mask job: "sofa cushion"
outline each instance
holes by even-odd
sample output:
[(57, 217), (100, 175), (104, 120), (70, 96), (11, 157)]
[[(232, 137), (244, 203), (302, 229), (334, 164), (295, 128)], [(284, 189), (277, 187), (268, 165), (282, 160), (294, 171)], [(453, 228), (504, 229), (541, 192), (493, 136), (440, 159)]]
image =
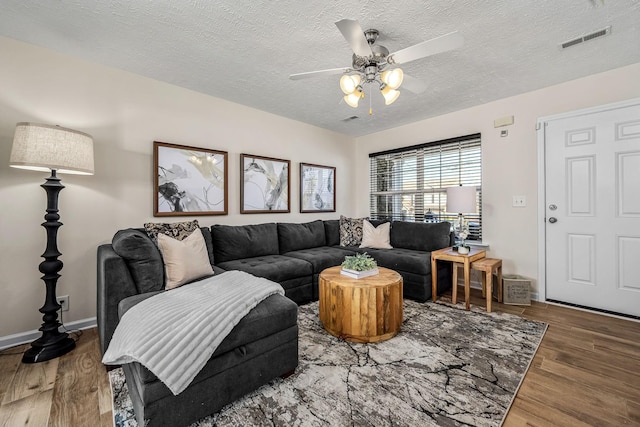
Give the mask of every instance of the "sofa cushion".
[(368, 248), (391, 249), (390, 240), (390, 228), (391, 224), (389, 222), (383, 223), (377, 226), (372, 225), (372, 223), (367, 220), (363, 220), (363, 236), (360, 248)]
[(322, 220), (317, 220), (312, 222), (299, 224), (297, 223), (278, 223), (277, 228), (279, 243), (279, 248), (281, 253), (317, 247), (324, 246), (326, 241), (325, 236), (325, 228)]
[(325, 245), (328, 246), (338, 246), (340, 243), (340, 220), (324, 220), (325, 234), (325, 240), (326, 238)]
[(288, 252), (284, 255), (291, 257), (298, 258), (306, 261), (313, 265), (313, 273), (316, 274), (327, 268), (339, 265), (343, 262), (346, 256), (350, 256), (355, 254), (355, 252), (338, 247), (334, 247), (320, 246), (322, 247), (310, 248), (296, 251)]
[(222, 225), (215, 225), (211, 227), (211, 233), (212, 237), (214, 258), (217, 264), (240, 259), (279, 254), (278, 235), (276, 223), (266, 223), (264, 224), (236, 226)]
[(390, 236), (390, 243), (395, 248), (401, 248), (429, 252), (449, 246), (450, 242), (450, 223), (446, 222), (436, 223), (420, 223), (400, 221), (393, 221)]
[(164, 289), (164, 267), (160, 251), (143, 230), (130, 228), (116, 232), (112, 240), (112, 245), (114, 250), (119, 256), (123, 258), (133, 279), (138, 292), (143, 293), (157, 291)]
[(265, 255), (255, 257), (219, 262), (218, 266), (226, 270), (238, 270), (247, 272), (256, 276), (265, 278), (282, 284), (286, 280), (312, 275), (312, 265), (308, 262), (296, 258), (280, 255)]
[(340, 246), (359, 246), (362, 242), (363, 228), (363, 224), (364, 218), (348, 218), (341, 215), (340, 220)]
[[(240, 321), (220, 344), (213, 354), (212, 359), (230, 351), (272, 335), (297, 325), (297, 305), (289, 299), (281, 295), (271, 295), (256, 306)], [(141, 364), (136, 363), (132, 365), (144, 383), (148, 383), (157, 380), (156, 376)], [(126, 299), (120, 304), (127, 308), (121, 311), (120, 317), (131, 307), (141, 300), (135, 296), (130, 298), (131, 302)], [(206, 378), (208, 376), (202, 374), (211, 369), (215, 364), (207, 363), (198, 376)]]
[(152, 241), (157, 242), (157, 234), (163, 234), (180, 241), (186, 238), (197, 229), (199, 228), (198, 221), (196, 220), (191, 221), (168, 223), (145, 223), (144, 226), (145, 230)]
[(173, 289), (189, 282), (214, 274), (211, 266), (205, 241), (199, 228), (197, 228), (190, 235), (182, 240), (175, 239), (163, 233), (158, 233), (157, 237), (158, 241), (158, 246), (162, 255), (165, 268), (165, 276), (166, 278), (165, 289)]
[(379, 266), (391, 269), (397, 271), (401, 271), (424, 275), (431, 273), (431, 258), (429, 252), (398, 248), (391, 249), (368, 249), (367, 253), (375, 259)]

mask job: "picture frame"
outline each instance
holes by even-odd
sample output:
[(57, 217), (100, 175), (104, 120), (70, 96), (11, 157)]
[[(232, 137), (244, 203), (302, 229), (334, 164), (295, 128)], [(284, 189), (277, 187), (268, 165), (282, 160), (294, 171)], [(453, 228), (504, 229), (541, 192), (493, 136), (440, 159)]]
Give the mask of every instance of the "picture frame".
[(305, 163), (300, 163), (300, 213), (336, 212), (336, 194), (335, 190), (336, 180), (336, 168), (331, 166), (327, 166)]
[(154, 170), (154, 217), (171, 216), (216, 215), (226, 215), (228, 211), (228, 153), (224, 151), (154, 141), (153, 146)]
[(240, 185), (240, 210), (241, 214), (262, 213), (290, 213), (290, 161), (281, 159), (247, 154), (241, 154), (240, 159), (241, 180)]

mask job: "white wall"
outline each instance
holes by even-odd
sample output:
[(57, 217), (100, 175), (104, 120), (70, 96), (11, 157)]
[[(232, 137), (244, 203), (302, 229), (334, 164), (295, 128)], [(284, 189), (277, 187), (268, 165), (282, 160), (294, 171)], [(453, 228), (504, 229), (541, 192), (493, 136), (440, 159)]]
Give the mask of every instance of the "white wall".
[[(48, 174), (10, 168), (8, 164), (16, 121), (29, 121), (59, 125), (87, 132), (93, 136), (95, 153), (95, 176), (60, 175), (66, 188), (60, 193), (60, 212), (63, 225), (59, 230), (58, 243), (64, 265), (56, 294), (70, 296), (70, 311), (63, 314), (66, 322), (94, 317), (96, 302), (96, 247), (109, 241), (118, 229), (140, 225), (149, 221), (176, 221), (180, 218), (152, 218), (153, 176), (152, 144), (154, 140), (229, 151), (229, 216), (197, 217), (202, 225), (271, 222), (303, 222), (352, 214), (355, 206), (351, 183), (355, 180), (351, 163), (355, 153), (354, 139), (349, 137), (160, 82), (87, 62), (5, 38), (0, 39), (0, 204), (0, 337), (35, 330), (43, 321), (38, 310), (44, 302), (44, 286), (37, 268), (45, 247), (46, 235), (42, 226), (46, 203), (45, 192), (39, 187)], [(239, 215), (239, 153), (271, 156), (291, 160), (291, 214)], [(299, 162), (337, 166), (337, 212), (317, 215), (299, 213)]]
[[(640, 63), (619, 69), (355, 139), (318, 128), (135, 75), (83, 61), (47, 50), (0, 37), (0, 204), (0, 337), (38, 329), (42, 320), (38, 310), (44, 302), (44, 287), (37, 269), (45, 244), (45, 230), (41, 227), (46, 203), (44, 191), (39, 187), (47, 175), (8, 167), (15, 122), (24, 121), (57, 124), (90, 133), (94, 138), (96, 167), (95, 176), (62, 175), (65, 188), (60, 195), (61, 226), (58, 241), (64, 264), (57, 295), (70, 295), (71, 310), (65, 313), (65, 322), (95, 317), (96, 271), (96, 246), (109, 241), (117, 229), (140, 225), (147, 221), (171, 221), (175, 218), (152, 218), (152, 142), (156, 140), (229, 151), (229, 216), (196, 217), (203, 224), (236, 224), (283, 221), (302, 222), (320, 218), (336, 218), (340, 215), (368, 216), (369, 169), (367, 153), (478, 132), (483, 135), (483, 188), (484, 238), (491, 246), (490, 255), (503, 258), (505, 271), (537, 279), (537, 153), (535, 124), (538, 117), (640, 96)], [(239, 157), (240, 152), (292, 160), (291, 214), (239, 215)], [(306, 162), (337, 166), (337, 213), (316, 215), (298, 213), (298, 162)], [(501, 138), (492, 120), (509, 114), (516, 118), (507, 138)], [(511, 195), (526, 195), (527, 208), (511, 208)]]
[[(538, 265), (537, 254), (538, 236), (537, 195), (538, 174), (536, 121), (540, 117), (633, 98), (640, 96), (640, 63), (471, 108), (381, 132), (357, 139), (356, 161), (357, 179), (357, 215), (364, 216), (368, 214), (369, 171), (368, 154), (374, 152), (481, 132), (483, 153), (483, 240), (490, 245), (489, 256), (503, 258), (503, 272), (522, 275), (533, 279), (537, 286)], [(512, 126), (495, 129), (493, 125), (494, 119), (513, 114), (516, 122)], [(512, 208), (512, 195), (524, 195), (527, 199), (527, 206), (523, 208)], [(500, 137), (501, 129), (508, 129), (509, 137)], [(428, 92), (420, 96), (428, 96)]]

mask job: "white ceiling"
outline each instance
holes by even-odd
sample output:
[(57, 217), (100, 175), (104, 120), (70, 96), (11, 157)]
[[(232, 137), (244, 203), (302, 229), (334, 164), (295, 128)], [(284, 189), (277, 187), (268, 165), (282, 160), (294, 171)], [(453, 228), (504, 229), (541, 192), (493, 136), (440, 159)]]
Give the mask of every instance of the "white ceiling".
[[(393, 1), (323, 0), (244, 1), (240, 0), (131, 0), (3, 0), (0, 15), (0, 35), (19, 40), (173, 84), (352, 136), (360, 136), (630, 64), (640, 62), (640, 0), (455, 0), (451, 1), (397, 0)], [(419, 96), (401, 89), (401, 96), (393, 105), (385, 106), (381, 95), (375, 91), (354, 109), (343, 103), (338, 74), (295, 82), (287, 78), (290, 74), (351, 65), (352, 52), (334, 23), (343, 18), (357, 19), (364, 29), (375, 28), (382, 34), (377, 41), (392, 52), (455, 30), (463, 34), (465, 41), (463, 48), (403, 64), (404, 72), (429, 83), (428, 89)], [(611, 25), (612, 34), (563, 50), (558, 49), (560, 43)], [(373, 107), (373, 116), (368, 116), (369, 100)], [(354, 115), (359, 119), (342, 121)]]

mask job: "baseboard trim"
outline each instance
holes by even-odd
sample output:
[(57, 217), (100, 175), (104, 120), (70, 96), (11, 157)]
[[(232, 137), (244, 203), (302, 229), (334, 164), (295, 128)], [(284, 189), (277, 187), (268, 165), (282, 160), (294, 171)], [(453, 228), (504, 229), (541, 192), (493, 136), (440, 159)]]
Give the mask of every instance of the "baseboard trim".
[[(26, 332), (0, 337), (0, 351), (23, 344), (30, 343), (41, 336), (41, 332), (38, 330), (35, 330)], [(88, 329), (97, 326), (97, 320), (96, 316), (91, 318), (83, 319), (63, 324), (62, 328), (67, 331)]]

